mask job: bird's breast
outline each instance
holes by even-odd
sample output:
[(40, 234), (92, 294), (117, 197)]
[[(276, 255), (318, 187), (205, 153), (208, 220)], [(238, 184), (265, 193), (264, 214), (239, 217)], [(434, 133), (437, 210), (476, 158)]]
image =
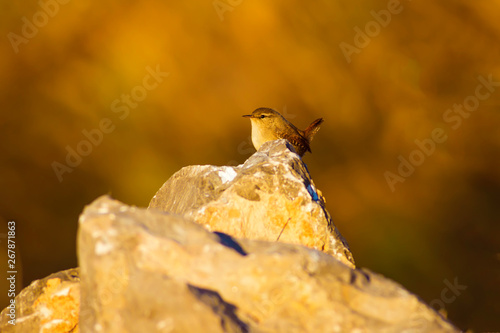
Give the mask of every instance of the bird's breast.
[(252, 142), (256, 150), (257, 150), (261, 147), (264, 142), (275, 140), (279, 138), (273, 133), (274, 132), (253, 123), (252, 124)]

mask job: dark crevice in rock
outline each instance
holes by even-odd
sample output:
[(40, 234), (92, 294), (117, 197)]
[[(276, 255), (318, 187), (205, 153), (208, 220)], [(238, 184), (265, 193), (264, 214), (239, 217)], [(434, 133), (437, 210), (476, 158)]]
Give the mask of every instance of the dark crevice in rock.
[(214, 232), (219, 238), (221, 244), (236, 251), (238, 253), (244, 256), (248, 255), (247, 254), (240, 245), (237, 241), (236, 241), (230, 236), (226, 234), (219, 232)]
[(220, 295), (216, 291), (200, 288), (190, 284), (188, 284), (188, 289), (203, 303), (209, 306), (215, 314), (220, 317), (222, 329), (226, 332), (235, 332), (248, 333), (249, 329), (247, 324), (238, 318), (236, 314), (237, 307), (224, 301)]

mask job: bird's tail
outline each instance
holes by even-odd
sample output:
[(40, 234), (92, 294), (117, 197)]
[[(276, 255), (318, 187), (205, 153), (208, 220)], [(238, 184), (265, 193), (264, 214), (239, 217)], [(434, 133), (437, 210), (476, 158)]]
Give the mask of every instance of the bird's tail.
[(323, 118), (319, 118), (314, 121), (304, 130), (304, 134), (306, 138), (311, 142), (314, 136), (319, 130), (321, 123), (324, 121)]

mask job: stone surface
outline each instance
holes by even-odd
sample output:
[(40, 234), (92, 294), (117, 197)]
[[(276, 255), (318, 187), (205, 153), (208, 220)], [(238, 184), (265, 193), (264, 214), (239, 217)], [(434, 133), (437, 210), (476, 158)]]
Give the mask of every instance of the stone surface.
[(15, 298), (16, 309), (15, 326), (8, 322), (12, 319), (9, 315), (11, 313), (9, 308), (5, 308), (0, 315), (0, 332), (32, 333), (35, 332), (46, 333), (51, 332), (79, 332), (78, 328), (80, 299), (80, 294), (79, 273), (78, 269), (68, 269), (51, 275), (43, 279), (34, 281), (27, 287), (22, 290)]
[(335, 226), (325, 206), (325, 201), (321, 193), (316, 188), (305, 165), (286, 140), (276, 140), (265, 144), (242, 165), (236, 167), (222, 166), (191, 166), (183, 168), (169, 179), (160, 189), (151, 201), (149, 207), (185, 216), (204, 226), (209, 230), (223, 232), (235, 237), (300, 244), (326, 252), (348, 265), (354, 268), (354, 260), (346, 242)]
[(213, 233), (181, 216), (155, 210), (130, 207), (106, 197), (101, 197), (86, 208), (80, 218), (78, 237), (78, 256), (81, 273), (81, 305), (80, 328), (82, 332), (368, 332), (459, 332), (431, 308), (397, 284), (367, 270), (354, 269), (325, 253), (299, 245), (234, 238), (221, 233)]

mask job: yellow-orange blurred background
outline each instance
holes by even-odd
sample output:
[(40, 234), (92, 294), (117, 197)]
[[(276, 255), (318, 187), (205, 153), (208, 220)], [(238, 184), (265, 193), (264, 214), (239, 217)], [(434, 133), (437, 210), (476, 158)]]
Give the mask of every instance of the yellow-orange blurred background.
[[(500, 330), (500, 215), (500, 86), (495, 89), (455, 130), (442, 118), (447, 110), (475, 94), (479, 76), (500, 81), (500, 2), (455, 0), (383, 1), (375, 0), (298, 2), (233, 0), (186, 2), (104, 0), (97, 2), (33, 0), (1, 4), (0, 25), (3, 36), (0, 47), (1, 149), (0, 179), (2, 223), (17, 221), (17, 255), (22, 257), (23, 285), (57, 271), (76, 266), (76, 235), (78, 216), (86, 204), (105, 193), (126, 203), (145, 207), (158, 188), (181, 167), (194, 164), (237, 165), (251, 155), (249, 120), (240, 117), (261, 106), (276, 108), (302, 129), (320, 116), (326, 120), (312, 145), (313, 154), (304, 156), (317, 187), (323, 192), (336, 225), (349, 243), (358, 266), (368, 268), (394, 279), (429, 303), (444, 304), (450, 319), (462, 329)], [(428, 139), (435, 128), (442, 128), (447, 137), (403, 183), (396, 183), (392, 192), (383, 174), (387, 171), (397, 174), (400, 154), (406, 159), (418, 148), (414, 141)], [(77, 166), (59, 180), (52, 163), (66, 164), (67, 149), (76, 149), (86, 138), (82, 131), (95, 130), (106, 117), (114, 126)], [(127, 113), (116, 112), (123, 94), (139, 93), (149, 69), (170, 73)], [(339, 46), (343, 42), (354, 46), (358, 27), (363, 31), (368, 23), (371, 36), (347, 59)], [(395, 4), (400, 9), (381, 25), (373, 15)], [(468, 287), (453, 294), (445, 281)], [(40, 25), (30, 30), (26, 22)]]

